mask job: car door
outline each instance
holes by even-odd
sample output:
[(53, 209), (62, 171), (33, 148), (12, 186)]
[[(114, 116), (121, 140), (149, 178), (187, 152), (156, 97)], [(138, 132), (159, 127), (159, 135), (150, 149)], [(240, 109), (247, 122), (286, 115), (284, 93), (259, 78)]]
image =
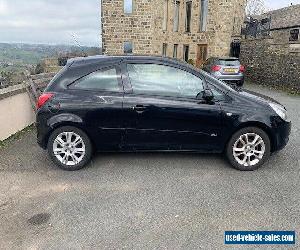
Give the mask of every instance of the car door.
[(68, 87), (68, 94), (72, 96), (72, 101), (67, 108), (69, 112), (78, 114), (84, 122), (84, 130), (88, 132), (92, 140), (96, 145), (98, 150), (119, 150), (123, 132), (122, 126), (123, 120), (122, 112), (123, 92), (123, 87), (121, 79), (121, 70), (119, 65), (107, 65), (77, 80)]
[(127, 75), (126, 80), (131, 87), (131, 91), (126, 91), (123, 104), (123, 113), (126, 118), (124, 126), (125, 130), (124, 141), (124, 146), (130, 149), (141, 150), (192, 150), (209, 151), (218, 149), (218, 140), (221, 129), (221, 110), (218, 103), (207, 103), (202, 100), (196, 99), (197, 94), (203, 91), (205, 87), (205, 80), (182, 66), (172, 65), (167, 65), (160, 62), (134, 62), (126, 61)]

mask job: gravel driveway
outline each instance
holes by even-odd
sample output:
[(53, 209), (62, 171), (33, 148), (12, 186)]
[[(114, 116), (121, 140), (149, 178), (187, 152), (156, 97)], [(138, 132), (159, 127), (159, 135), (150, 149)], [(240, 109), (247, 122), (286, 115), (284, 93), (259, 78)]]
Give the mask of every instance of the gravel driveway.
[[(220, 155), (178, 154), (180, 153), (98, 154), (89, 167), (78, 172), (64, 172), (53, 166), (45, 152), (37, 146), (34, 132), (29, 132), (0, 150), (0, 249), (177, 249), (257, 249), (257, 246), (235, 248), (224, 244), (224, 230), (293, 230), (300, 231), (300, 106), (300, 97), (296, 97), (252, 85), (246, 87), (276, 98), (287, 107), (293, 123), (292, 133), (289, 145), (282, 151), (274, 155), (260, 170), (253, 172), (240, 172), (232, 169)], [(272, 249), (263, 246), (261, 249)], [(288, 249), (277, 247), (273, 249)]]

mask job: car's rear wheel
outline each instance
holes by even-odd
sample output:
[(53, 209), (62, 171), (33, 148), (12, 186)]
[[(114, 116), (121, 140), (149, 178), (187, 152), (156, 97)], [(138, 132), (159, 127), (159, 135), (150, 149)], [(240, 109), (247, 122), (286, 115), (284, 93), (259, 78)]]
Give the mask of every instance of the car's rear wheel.
[(244, 171), (252, 171), (257, 169), (264, 164), (270, 155), (270, 140), (268, 136), (262, 129), (254, 127), (247, 127), (249, 128), (244, 128), (238, 131), (233, 135), (228, 144), (226, 150), (227, 158), (234, 168)]
[(81, 130), (75, 127), (65, 126), (57, 129), (52, 133), (48, 141), (48, 152), (51, 158), (56, 165), (60, 168), (64, 170), (72, 171), (82, 169), (90, 161), (92, 154), (92, 146), (89, 137)]
[(244, 84), (244, 80), (241, 80), (237, 82), (237, 86), (240, 87), (242, 87)]

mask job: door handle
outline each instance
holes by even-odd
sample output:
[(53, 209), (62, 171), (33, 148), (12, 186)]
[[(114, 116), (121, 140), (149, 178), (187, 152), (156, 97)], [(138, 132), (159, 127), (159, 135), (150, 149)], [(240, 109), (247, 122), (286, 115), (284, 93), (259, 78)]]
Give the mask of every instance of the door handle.
[(141, 105), (137, 105), (132, 108), (135, 112), (139, 113), (143, 113), (147, 108), (146, 106)]

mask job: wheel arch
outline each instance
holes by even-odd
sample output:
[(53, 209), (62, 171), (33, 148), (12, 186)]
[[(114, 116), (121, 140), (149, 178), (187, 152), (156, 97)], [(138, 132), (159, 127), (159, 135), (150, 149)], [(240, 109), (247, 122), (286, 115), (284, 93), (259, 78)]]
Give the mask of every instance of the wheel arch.
[(235, 133), (242, 129), (249, 127), (255, 127), (260, 129), (264, 131), (268, 136), (270, 141), (271, 151), (272, 152), (274, 151), (275, 143), (275, 138), (270, 128), (265, 124), (261, 122), (254, 121), (250, 121), (248, 122), (242, 123), (238, 126), (234, 128), (231, 135), (226, 141), (226, 146), (224, 150), (226, 150), (226, 148), (230, 140)]
[(96, 147), (95, 141), (94, 143), (93, 138), (84, 127), (83, 125), (82, 127), (82, 123), (71, 121), (61, 121), (61, 122), (53, 124), (51, 127), (51, 129), (45, 138), (45, 145), (48, 145), (48, 142), (51, 135), (54, 131), (62, 127), (68, 126), (73, 127), (74, 127), (83, 131), (88, 137), (92, 145), (93, 150), (95, 150), (95, 145)]

